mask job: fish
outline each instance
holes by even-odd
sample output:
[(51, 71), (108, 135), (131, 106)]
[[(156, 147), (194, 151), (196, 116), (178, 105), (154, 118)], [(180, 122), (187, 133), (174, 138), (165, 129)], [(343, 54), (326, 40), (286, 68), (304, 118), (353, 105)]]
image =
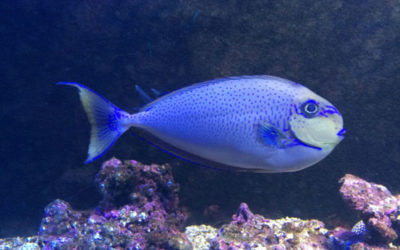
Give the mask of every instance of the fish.
[(371, 236), (366, 224), (365, 224), (363, 220), (359, 220), (352, 228), (351, 231), (345, 230), (337, 231), (335, 234), (337, 235), (331, 235), (329, 238), (328, 245), (329, 243), (331, 249), (345, 250), (349, 250), (352, 249), (352, 245), (353, 245), (360, 242), (364, 242), (370, 238)]
[(136, 112), (130, 113), (119, 108), (93, 90), (79, 83), (71, 82), (61, 82), (57, 84), (75, 87), (79, 90), (80, 99), (91, 125), (90, 141), (86, 163), (92, 162), (104, 154), (124, 132), (131, 128), (133, 132), (152, 144), (176, 156), (201, 165), (219, 168), (264, 173), (292, 172), (301, 170), (315, 164), (328, 156), (344, 137), (343, 117), (334, 105), (301, 84), (278, 77), (265, 75), (229, 77), (206, 81), (173, 91), (153, 100), (138, 85), (136, 88), (147, 103)]
[(369, 232), (369, 231), (366, 225), (363, 220), (360, 220), (352, 227), (351, 232), (353, 235), (352, 239), (351, 240), (351, 244), (358, 243), (356, 242), (361, 242), (368, 236)]

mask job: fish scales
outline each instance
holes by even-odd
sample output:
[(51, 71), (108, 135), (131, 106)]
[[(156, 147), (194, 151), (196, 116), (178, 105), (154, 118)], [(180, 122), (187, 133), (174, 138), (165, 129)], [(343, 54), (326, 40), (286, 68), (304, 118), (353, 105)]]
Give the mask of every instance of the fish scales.
[[(302, 85), (285, 79), (269, 76), (241, 76), (214, 80), (186, 87), (161, 97), (144, 106), (138, 113), (130, 114), (121, 110), (93, 91), (82, 85), (74, 83), (62, 83), (76, 87), (80, 90), (80, 96), (92, 126), (91, 141), (89, 148), (87, 161), (92, 161), (106, 151), (122, 133), (131, 127), (143, 130), (152, 138), (176, 149), (173, 153), (193, 156), (197, 159), (203, 159), (209, 164), (223, 165), (238, 169), (262, 172), (281, 172), (296, 171), (312, 165), (326, 157), (343, 138), (344, 129), (341, 115), (332, 104)], [(93, 110), (103, 110), (100, 114)], [(107, 119), (101, 115), (107, 114)], [(147, 95), (145, 99), (150, 99)]]
[(232, 164), (239, 161), (234, 155), (241, 152), (264, 150), (267, 155), (272, 149), (266, 149), (257, 136), (253, 136), (258, 124), (270, 120), (272, 125), (283, 124), (283, 119), (287, 119), (290, 109), (290, 101), (293, 97), (287, 87), (267, 78), (253, 78), (239, 78), (227, 79), (181, 90), (157, 101), (144, 108), (149, 109), (148, 113), (139, 120), (140, 127), (150, 131), (159, 138), (179, 148), (185, 148), (188, 152), (197, 154), (202, 157), (207, 157), (212, 152), (224, 158), (224, 162)]

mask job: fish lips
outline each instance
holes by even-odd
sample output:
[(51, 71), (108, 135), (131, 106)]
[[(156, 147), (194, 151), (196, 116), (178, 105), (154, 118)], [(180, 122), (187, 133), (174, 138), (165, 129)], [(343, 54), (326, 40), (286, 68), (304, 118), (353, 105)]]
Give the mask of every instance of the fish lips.
[(334, 114), (327, 117), (317, 117), (306, 119), (308, 118), (299, 117), (290, 121), (290, 129), (295, 138), (307, 146), (318, 148), (333, 147), (340, 143), (343, 139), (346, 131), (343, 127), (341, 116)]
[(344, 134), (347, 132), (345, 128), (343, 128), (336, 134), (343, 139), (344, 138)]

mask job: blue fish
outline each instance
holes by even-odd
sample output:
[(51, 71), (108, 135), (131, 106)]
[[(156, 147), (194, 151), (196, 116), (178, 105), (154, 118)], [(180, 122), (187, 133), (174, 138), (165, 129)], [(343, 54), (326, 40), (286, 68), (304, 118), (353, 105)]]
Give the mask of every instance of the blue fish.
[[(213, 80), (200, 83), (171, 92), (147, 104), (136, 113), (131, 114), (120, 109), (94, 91), (78, 83), (63, 82), (58, 83), (75, 87), (79, 89), (80, 98), (91, 125), (91, 136), (86, 163), (95, 160), (111, 147), (119, 137), (130, 128), (134, 128), (136, 133), (152, 143), (174, 154), (190, 161), (209, 166), (268, 173), (297, 171), (313, 165), (327, 156), (343, 138), (344, 131), (342, 115), (332, 104), (302, 85), (285, 79), (271, 76), (241, 76)], [(147, 95), (144, 99), (150, 100)]]
[(335, 236), (331, 235), (329, 239), (330, 248), (332, 249), (343, 250), (348, 250), (352, 249), (352, 245), (357, 243), (362, 242), (367, 239), (369, 235), (369, 231), (366, 225), (363, 221), (362, 219), (355, 224), (351, 230), (352, 231), (343, 231), (339, 234)]

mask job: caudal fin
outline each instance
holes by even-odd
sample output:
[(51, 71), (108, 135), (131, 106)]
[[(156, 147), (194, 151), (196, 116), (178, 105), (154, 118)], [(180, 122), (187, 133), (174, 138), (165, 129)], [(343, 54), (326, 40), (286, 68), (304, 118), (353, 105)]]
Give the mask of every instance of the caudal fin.
[(105, 98), (94, 91), (83, 85), (78, 83), (64, 82), (60, 82), (56, 84), (72, 86), (78, 88), (82, 104), (85, 110), (91, 125), (91, 136), (88, 151), (88, 157), (84, 163), (88, 163), (98, 158), (108, 150), (115, 142), (119, 137), (122, 134), (129, 128), (126, 118), (128, 114), (117, 107)]

